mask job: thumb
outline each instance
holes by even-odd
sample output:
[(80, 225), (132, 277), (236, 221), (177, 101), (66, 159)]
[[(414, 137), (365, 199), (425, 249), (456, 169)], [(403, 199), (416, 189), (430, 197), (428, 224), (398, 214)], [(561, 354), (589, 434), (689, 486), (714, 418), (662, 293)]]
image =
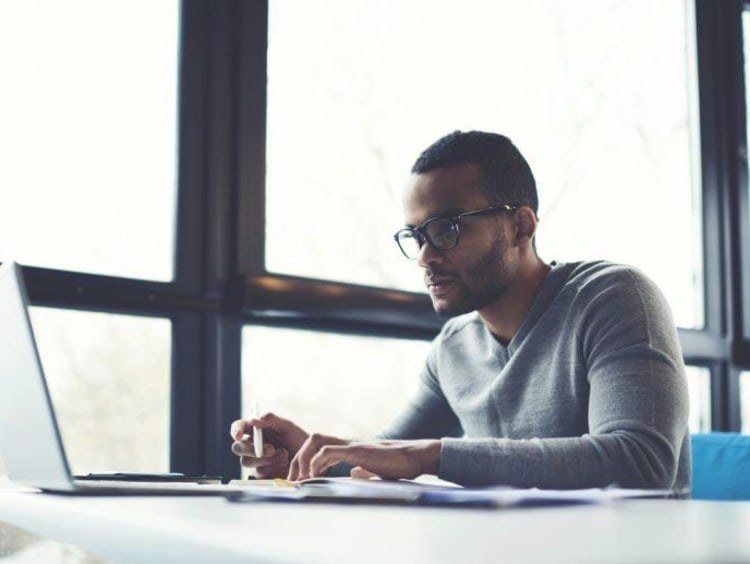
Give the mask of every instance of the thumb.
[(230, 434), (233, 439), (237, 441), (241, 440), (243, 436), (251, 427), (247, 421), (241, 420), (236, 420), (231, 424), (230, 429)]
[(263, 416), (237, 420), (232, 423), (230, 427), (230, 433), (233, 439), (238, 441), (242, 439), (244, 434), (251, 434), (253, 426), (261, 429), (270, 428), (274, 430), (282, 430), (286, 421), (279, 417), (271, 413), (266, 413)]

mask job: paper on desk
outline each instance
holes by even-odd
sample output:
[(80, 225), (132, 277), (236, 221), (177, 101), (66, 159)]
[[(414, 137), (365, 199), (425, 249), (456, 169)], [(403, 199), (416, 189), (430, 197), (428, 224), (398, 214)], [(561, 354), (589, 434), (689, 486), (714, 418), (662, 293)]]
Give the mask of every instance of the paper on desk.
[(296, 483), (260, 480), (255, 484), (251, 482), (239, 492), (234, 492), (228, 496), (233, 501), (320, 501), (350, 503), (390, 503), (432, 506), (509, 507), (604, 503), (619, 499), (653, 497), (662, 498), (669, 497), (671, 492), (667, 490), (641, 490), (612, 488), (600, 489), (568, 490), (519, 489), (507, 487), (467, 488), (424, 484), (406, 480), (391, 481), (387, 480), (360, 480), (344, 478), (322, 478)]

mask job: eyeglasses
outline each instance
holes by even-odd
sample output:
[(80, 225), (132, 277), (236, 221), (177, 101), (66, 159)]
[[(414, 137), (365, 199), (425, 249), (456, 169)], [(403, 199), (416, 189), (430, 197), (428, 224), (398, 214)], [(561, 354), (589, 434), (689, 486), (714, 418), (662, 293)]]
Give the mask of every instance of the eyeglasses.
[(394, 238), (404, 256), (411, 260), (416, 259), (426, 240), (435, 250), (445, 251), (455, 248), (459, 241), (460, 229), (459, 225), (461, 221), (466, 220), (478, 219), (517, 210), (519, 206), (515, 206), (507, 204), (500, 204), (478, 210), (463, 213), (453, 216), (436, 216), (428, 219), (419, 226), (403, 228), (394, 234)]

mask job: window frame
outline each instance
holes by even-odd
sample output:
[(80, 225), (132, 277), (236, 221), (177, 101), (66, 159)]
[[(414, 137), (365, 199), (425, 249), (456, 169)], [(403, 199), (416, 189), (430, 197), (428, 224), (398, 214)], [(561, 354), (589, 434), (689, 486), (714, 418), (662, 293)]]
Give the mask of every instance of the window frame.
[[(33, 305), (165, 317), (172, 321), (172, 350), (170, 464), (173, 471), (219, 473), (228, 478), (240, 476), (236, 457), (229, 452), (228, 423), (240, 416), (241, 334), (243, 325), (252, 324), (393, 337), (431, 339), (442, 325), (425, 294), (272, 273), (265, 270), (265, 209), (267, 1), (215, 0), (183, 0), (181, 9), (177, 208), (175, 278), (173, 282), (153, 282), (28, 266), (22, 267)], [(750, 5), (742, 1), (695, 0), (700, 127), (706, 325), (701, 329), (677, 329), (686, 363), (711, 368), (712, 429), (740, 431), (739, 373), (750, 368), (750, 306), (750, 272), (750, 225), (741, 16)]]
[(679, 331), (687, 363), (707, 363), (712, 369), (712, 429), (719, 431), (738, 431), (741, 426), (740, 416), (739, 373), (749, 363), (750, 313), (743, 305), (750, 296), (747, 274), (750, 263), (748, 255), (747, 151), (742, 16), (744, 1), (712, 2), (708, 0), (696, 0), (696, 22), (703, 199), (704, 259), (706, 326), (702, 331)]

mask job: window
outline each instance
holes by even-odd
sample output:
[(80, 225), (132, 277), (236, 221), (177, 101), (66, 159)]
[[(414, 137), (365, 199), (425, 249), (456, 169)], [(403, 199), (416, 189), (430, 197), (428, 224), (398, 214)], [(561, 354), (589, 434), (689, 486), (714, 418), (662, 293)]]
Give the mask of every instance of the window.
[(31, 317), (54, 408), (60, 425), (60, 430), (72, 470), (76, 473), (107, 471), (150, 472), (169, 471), (170, 356), (170, 321), (158, 319), (33, 307)]
[(131, 277), (171, 280), (173, 275), (177, 141), (178, 0), (118, 2), (83, 0), (0, 3), (0, 66), (3, 70), (3, 101), (0, 105), (0, 198), (4, 214), (0, 227), (0, 260), (13, 258), (21, 263)]
[(711, 374), (708, 368), (692, 366), (687, 366), (686, 371), (688, 386), (690, 404), (689, 421), (689, 428), (691, 433), (701, 433), (711, 431)]
[[(390, 236), (403, 222), (399, 194), (417, 153), (449, 130), (479, 128), (507, 133), (526, 154), (536, 174), (541, 200), (538, 249), (545, 260), (608, 259), (637, 265), (662, 288), (674, 311), (688, 368), (691, 430), (748, 430), (747, 375), (742, 375), (742, 408), (730, 376), (748, 368), (747, 341), (735, 342), (739, 311), (748, 317), (746, 279), (749, 234), (746, 171), (739, 149), (746, 145), (741, 27), (748, 22), (743, 3), (682, 0), (543, 2), (329, 0), (325, 2), (150, 1), (38, 0), (0, 3), (0, 66), (3, 70), (3, 102), (0, 106), (0, 261), (12, 257), (24, 264), (42, 347), (71, 459), (76, 469), (159, 470), (237, 474), (237, 460), (228, 450), (227, 423), (240, 415), (251, 397), (310, 428), (366, 436), (381, 430), (406, 398), (439, 322), (422, 293), (420, 269), (402, 258)], [(120, 453), (100, 448), (89, 422), (106, 406), (147, 423), (146, 439)], [(118, 372), (105, 357), (124, 353), (128, 369)], [(90, 392), (100, 405), (74, 406), (71, 399)], [(373, 374), (366, 371), (383, 362), (390, 366)]]
[(741, 431), (745, 434), (750, 434), (750, 371), (744, 371), (740, 373), (740, 389), (741, 421)]
[[(296, 1), (270, 2), (268, 68), (267, 266), (270, 271), (423, 291), (419, 270), (402, 259), (390, 236), (403, 223), (399, 193), (419, 152), (438, 137), (455, 129), (483, 129), (507, 133), (527, 156), (537, 178), (541, 204), (538, 248), (543, 259), (563, 261), (601, 258), (633, 264), (648, 273), (665, 292), (681, 327), (703, 326), (699, 169), (696, 102), (693, 92), (695, 66), (692, 12), (683, 0), (666, 1), (543, 3), (472, 1), (458, 4), (417, 1), (402, 3), (342, 0), (322, 3)], [(664, 249), (670, 249), (670, 261), (663, 261)]]
[(371, 438), (384, 429), (404, 406), (416, 387), (417, 379), (425, 360), (429, 342), (354, 336), (287, 329), (275, 329), (264, 327), (244, 327), (243, 334), (242, 389), (243, 413), (250, 414), (251, 401), (257, 400), (260, 411), (273, 411), (296, 422), (306, 429), (355, 438)]

